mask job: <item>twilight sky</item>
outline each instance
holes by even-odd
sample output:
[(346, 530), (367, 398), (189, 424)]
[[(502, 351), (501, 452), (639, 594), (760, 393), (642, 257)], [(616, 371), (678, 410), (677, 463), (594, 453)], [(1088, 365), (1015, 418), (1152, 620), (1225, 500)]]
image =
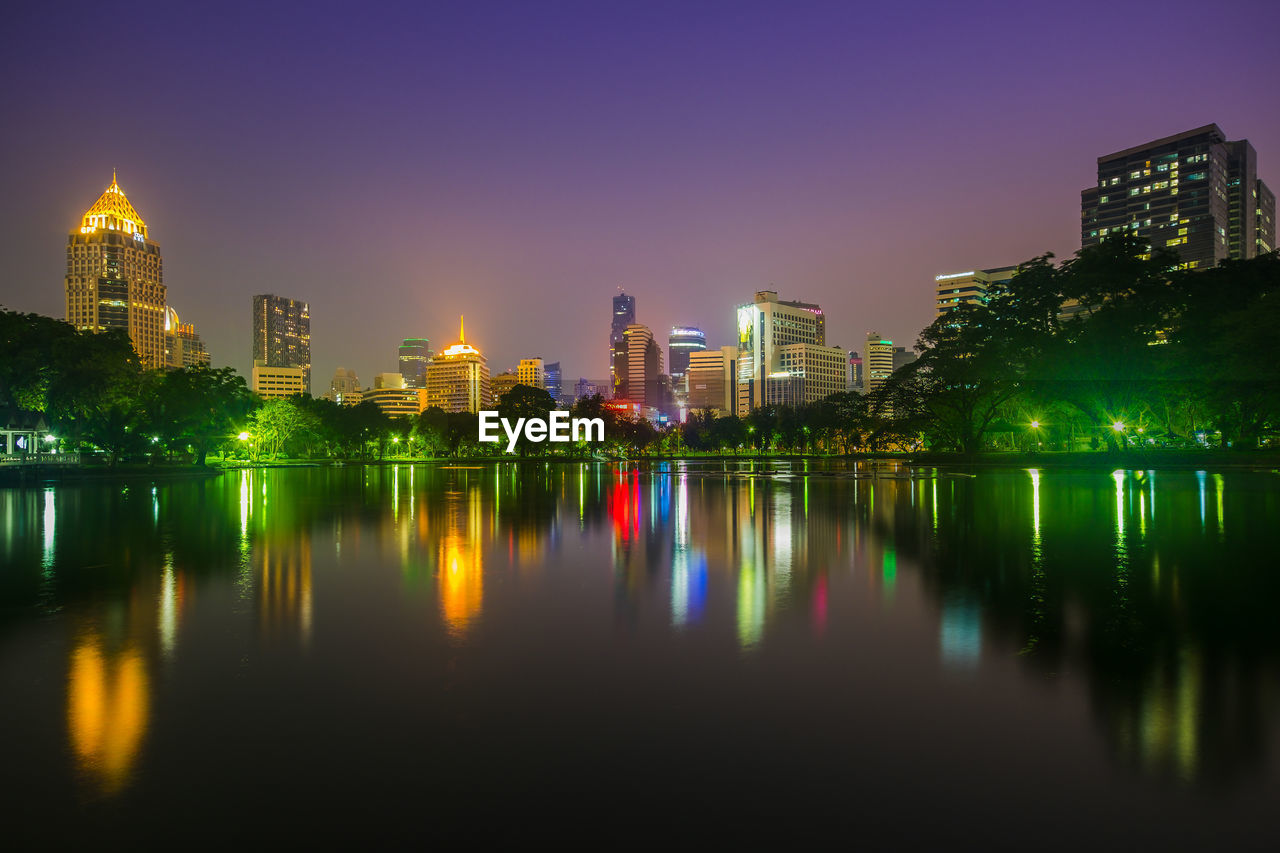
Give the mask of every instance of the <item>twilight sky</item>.
[(367, 386), (376, 372), (395, 370), (399, 339), (427, 335), (437, 349), (456, 340), (458, 314), (495, 373), (529, 354), (563, 362), (565, 378), (606, 376), (610, 297), (620, 286), (637, 297), (637, 314), (663, 343), (672, 324), (700, 325), (712, 347), (732, 343), (734, 307), (765, 287), (825, 307), (829, 344), (857, 349), (870, 329), (909, 345), (932, 318), (933, 278), (938, 273), (1012, 264), (1048, 250), (1063, 258), (1078, 249), (1079, 190), (1093, 182), (1096, 156), (1212, 122), (1258, 149), (1260, 177), (1280, 191), (1280, 101), (1276, 88), (1280, 2), (894, 2), (472, 2), (463, 3), (123, 4), (27, 3), (8, 10), (0, 42), (0, 173), (9, 201), (0, 213), (11, 261), (0, 281), (0, 306), (62, 317), (65, 236), (110, 181), (112, 167), (162, 249), (170, 304), (207, 340), (215, 366), (250, 367), (251, 294), (270, 291), (311, 302), (315, 394), (324, 391), (336, 366), (354, 368)]

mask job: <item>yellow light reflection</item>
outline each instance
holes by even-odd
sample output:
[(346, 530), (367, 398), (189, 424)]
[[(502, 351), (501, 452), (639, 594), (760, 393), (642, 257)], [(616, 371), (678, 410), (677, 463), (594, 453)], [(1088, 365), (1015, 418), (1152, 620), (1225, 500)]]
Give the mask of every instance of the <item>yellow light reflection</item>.
[(149, 680), (142, 657), (135, 648), (129, 646), (116, 653), (104, 653), (100, 637), (95, 632), (82, 637), (72, 654), (68, 679), (68, 727), (73, 749), (80, 769), (93, 780), (101, 793), (109, 795), (119, 792), (126, 785), (148, 725), (149, 709)]

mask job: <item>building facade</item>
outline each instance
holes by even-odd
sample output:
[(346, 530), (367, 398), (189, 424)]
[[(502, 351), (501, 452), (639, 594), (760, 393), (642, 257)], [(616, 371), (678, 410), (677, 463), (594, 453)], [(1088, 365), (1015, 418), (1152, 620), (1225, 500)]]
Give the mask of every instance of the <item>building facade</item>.
[(727, 346), (714, 350), (698, 351), (690, 354), (689, 365), (685, 375), (687, 387), (687, 407), (690, 411), (709, 409), (715, 411), (718, 416), (730, 415), (735, 411), (736, 402), (735, 385), (738, 347)]
[(954, 310), (962, 304), (986, 305), (991, 292), (1001, 286), (1008, 284), (1017, 270), (1016, 266), (976, 270), (939, 275), (935, 277), (936, 303), (936, 315), (941, 316)]
[(625, 332), (628, 327), (636, 322), (635, 298), (622, 292), (612, 299), (612, 310), (609, 359), (612, 395), (617, 397), (621, 383), (621, 377), (625, 372), (626, 349)]
[[(736, 411), (739, 416), (745, 416), (753, 409), (765, 405), (768, 399), (766, 378), (780, 371), (780, 348), (794, 344), (809, 344), (826, 349), (825, 330), (825, 317), (820, 306), (811, 303), (780, 301), (776, 291), (758, 291), (753, 303), (737, 307), (738, 346), (736, 392), (737, 396)], [(841, 380), (844, 376), (843, 363), (845, 354), (841, 351)]]
[(427, 393), (424, 389), (415, 389), (400, 387), (386, 386), (365, 390), (360, 402), (371, 402), (389, 417), (404, 417), (417, 415), (424, 407)]
[(308, 303), (271, 294), (253, 296), (253, 365), (274, 368), (298, 368), (304, 371), (306, 392), (311, 393), (310, 319)]
[(691, 354), (707, 350), (705, 333), (700, 329), (692, 327), (672, 327), (668, 341), (668, 371), (674, 380), (683, 377), (688, 368)]
[(363, 395), (358, 377), (355, 371), (340, 367), (335, 370), (329, 389), (324, 398), (342, 405), (355, 405), (362, 401)]
[(543, 360), (539, 357), (521, 359), (517, 368), (518, 383), (527, 386), (542, 389), (546, 388)]
[(264, 398), (281, 398), (290, 397), (309, 392), (307, 384), (308, 379), (307, 372), (301, 368), (291, 367), (272, 367), (256, 365), (251, 370), (251, 390)]
[(509, 370), (491, 376), (491, 387), (492, 403), (496, 405), (500, 404), (504, 396), (514, 388), (517, 384), (521, 384), (517, 373)]
[(866, 339), (863, 369), (863, 393), (869, 393), (882, 387), (894, 370), (894, 343), (890, 340), (884, 339), (876, 332), (869, 332)]
[(432, 355), (428, 338), (405, 338), (398, 349), (398, 364), (400, 373), (404, 376), (406, 388), (425, 388), (426, 366)]
[(545, 379), (545, 388), (559, 406), (566, 406), (573, 401), (565, 398), (563, 387), (563, 379), (561, 366), (559, 362), (550, 362), (545, 365), (544, 375)]
[(209, 366), (210, 357), (205, 345), (195, 330), (194, 325), (180, 322), (176, 310), (170, 306), (165, 307), (165, 344), (166, 366), (172, 369), (189, 368), (199, 366)]
[(573, 401), (598, 396), (608, 400), (613, 392), (613, 379), (594, 379), (580, 378), (574, 383)]
[(1097, 157), (1097, 183), (1081, 192), (1081, 246), (1089, 247), (1115, 234), (1135, 234), (1154, 248), (1167, 248), (1177, 252), (1185, 269), (1211, 268), (1224, 259), (1248, 259), (1275, 249), (1275, 195), (1257, 176), (1256, 152), (1247, 140), (1230, 141), (1215, 123)]
[(436, 355), (428, 365), (426, 377), (427, 392), (425, 407), (438, 407), (447, 412), (477, 412), (491, 405), (490, 373), (485, 357), (474, 347), (465, 342), (464, 326), (460, 320), (460, 340)]
[(144, 367), (161, 368), (168, 366), (165, 335), (166, 297), (160, 248), (150, 237), (148, 226), (129, 202), (113, 174), (112, 183), (83, 216), (81, 226), (70, 232), (67, 242), (65, 288), (67, 322), (82, 331), (98, 332), (120, 328), (127, 333)]
[(662, 358), (660, 349), (654, 340), (651, 329), (642, 324), (630, 324), (624, 332), (625, 359), (620, 362), (622, 370), (618, 380), (615, 398), (639, 405), (655, 407), (661, 395)]

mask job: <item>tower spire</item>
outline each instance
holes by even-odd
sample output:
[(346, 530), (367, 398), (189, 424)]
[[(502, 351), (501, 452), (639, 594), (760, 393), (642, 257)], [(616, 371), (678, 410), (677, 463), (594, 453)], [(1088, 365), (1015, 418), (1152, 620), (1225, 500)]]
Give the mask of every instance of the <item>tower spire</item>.
[(464, 315), (460, 315), (460, 343), (465, 343), (464, 324)]

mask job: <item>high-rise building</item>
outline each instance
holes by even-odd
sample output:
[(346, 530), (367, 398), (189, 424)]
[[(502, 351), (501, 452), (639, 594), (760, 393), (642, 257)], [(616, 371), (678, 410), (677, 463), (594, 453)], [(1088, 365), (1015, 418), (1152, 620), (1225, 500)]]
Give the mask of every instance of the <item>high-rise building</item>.
[(673, 327), (670, 332), (668, 344), (668, 370), (673, 379), (683, 377), (688, 368), (691, 353), (706, 351), (706, 336), (702, 330), (692, 327)]
[(613, 297), (610, 342), (610, 371), (614, 396), (618, 396), (621, 384), (621, 377), (625, 372), (626, 368), (624, 363), (627, 357), (626, 351), (625, 334), (626, 328), (636, 322), (635, 297), (622, 292)]
[(166, 295), (160, 246), (150, 239), (148, 226), (129, 202), (114, 175), (111, 184), (83, 216), (81, 226), (68, 234), (65, 285), (67, 322), (82, 331), (99, 332), (114, 328), (126, 331), (144, 367), (162, 368), (168, 365), (165, 343)]
[(876, 332), (869, 332), (866, 339), (866, 354), (863, 373), (863, 393), (869, 393), (882, 387), (894, 370), (894, 343), (890, 340), (884, 339)]
[(559, 406), (568, 406), (573, 400), (566, 399), (563, 389), (563, 380), (560, 362), (550, 362), (545, 365), (544, 375), (545, 379), (545, 388)]
[(518, 383), (524, 385), (535, 388), (545, 388), (545, 373), (543, 360), (539, 357), (521, 359), (517, 368)]
[(864, 361), (861, 355), (858, 351), (849, 351), (848, 356), (848, 362), (849, 368), (847, 376), (848, 388), (855, 391), (860, 392), (864, 392)]
[(780, 348), (794, 344), (806, 344), (831, 353), (818, 354), (817, 350), (804, 350), (805, 355), (797, 362), (795, 353), (789, 353), (789, 370), (812, 370), (814, 376), (822, 375), (822, 381), (808, 384), (814, 389), (827, 386), (827, 363), (832, 352), (838, 353), (839, 371), (839, 384), (843, 385), (845, 351), (826, 347), (825, 332), (825, 317), (820, 306), (811, 303), (780, 301), (776, 291), (758, 291), (753, 302), (737, 307), (738, 343), (736, 405), (737, 415), (743, 416), (768, 402), (767, 377), (782, 372)]
[(1211, 268), (1224, 259), (1247, 259), (1275, 248), (1275, 195), (1257, 176), (1256, 153), (1247, 140), (1230, 141), (1215, 123), (1097, 157), (1097, 183), (1081, 192), (1081, 243), (1087, 248), (1114, 234), (1135, 234), (1153, 247), (1176, 250), (1185, 268)]
[(938, 275), (935, 279), (937, 317), (954, 310), (961, 304), (986, 304), (989, 293), (998, 287), (1008, 284), (1019, 268), (1015, 266), (976, 270)]
[(737, 346), (726, 346), (715, 350), (697, 351), (691, 353), (685, 377), (688, 389), (687, 408), (691, 410), (712, 409), (719, 415), (733, 414), (736, 404), (735, 385), (738, 350)]
[(253, 365), (264, 367), (297, 368), (304, 370), (305, 391), (310, 394), (311, 384), (310, 321), (309, 303), (270, 294), (253, 296)]
[(406, 388), (425, 388), (425, 376), (427, 363), (432, 355), (428, 338), (405, 338), (399, 348), (398, 353), (399, 371), (404, 376)]
[(192, 324), (181, 323), (175, 309), (166, 305), (165, 314), (165, 344), (166, 366), (172, 369), (187, 368), (210, 364), (210, 357), (206, 347)]
[(662, 364), (661, 351), (653, 338), (652, 331), (644, 324), (630, 324), (624, 332), (625, 359), (621, 360), (622, 372), (618, 379), (615, 397), (642, 406), (656, 407), (661, 397), (661, 384)]
[(478, 412), (491, 404), (490, 374), (485, 357), (474, 347), (465, 342), (464, 326), (460, 319), (460, 340), (436, 355), (428, 365), (426, 377), (427, 392), (426, 407), (438, 407), (447, 412)]

